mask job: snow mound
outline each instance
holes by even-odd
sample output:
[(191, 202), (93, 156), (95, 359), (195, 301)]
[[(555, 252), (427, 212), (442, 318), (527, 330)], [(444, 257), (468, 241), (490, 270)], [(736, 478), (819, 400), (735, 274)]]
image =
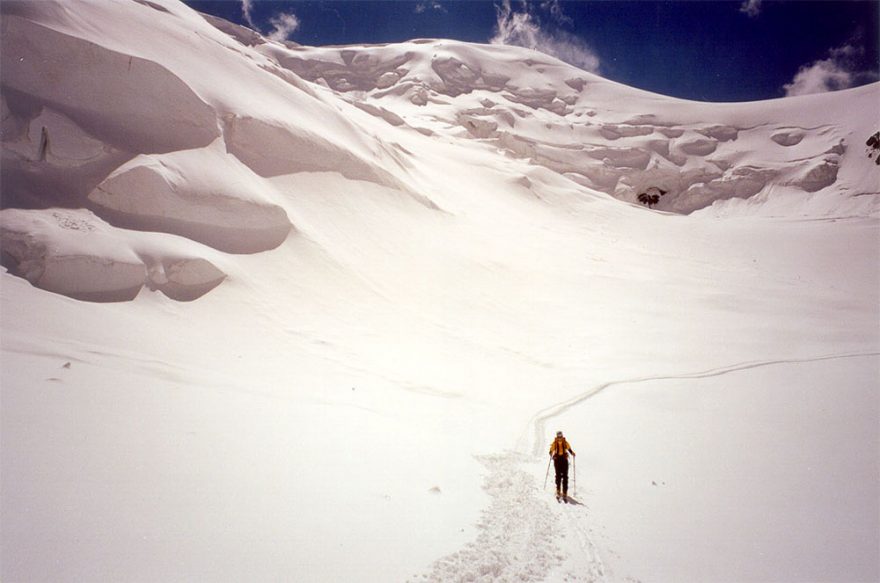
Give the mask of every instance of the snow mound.
[(113, 223), (133, 229), (168, 232), (198, 241), (220, 250), (235, 253), (252, 253), (275, 248), (285, 240), (292, 227), (285, 211), (271, 201), (278, 196), (274, 189), (233, 156), (213, 147), (204, 149), (182, 151), (163, 155), (141, 156), (118, 168), (89, 194), (89, 200), (97, 205), (101, 215), (113, 217)]
[(3, 115), (2, 122), (2, 155), (3, 207), (42, 208), (49, 206), (84, 206), (86, 193), (110, 171), (131, 156), (96, 138), (65, 115), (51, 108), (41, 106), (9, 92), (2, 94)]
[(225, 279), (226, 275), (210, 262), (201, 258), (190, 258), (188, 259), (172, 259), (157, 263), (154, 269), (150, 270), (148, 284), (151, 289), (159, 290), (171, 299), (182, 301), (192, 301), (204, 295), (213, 289)]
[(570, 83), (559, 87), (552, 81), (554, 72), (576, 72), (589, 79), (571, 80), (575, 87), (582, 87), (599, 78), (535, 52), (442, 40), (417, 40), (391, 45), (326, 48), (300, 47), (284, 50), (276, 46), (263, 45), (259, 50), (302, 78), (322, 84), (340, 92), (369, 92), (378, 97), (405, 97), (408, 103), (422, 106), (477, 91), (497, 93), (504, 92), (505, 99), (515, 103), (556, 110), (574, 101), (576, 94)]
[[(284, 242), (293, 227), (284, 208), (293, 192), (278, 193), (265, 178), (297, 173), (333, 172), (350, 181), (369, 181), (408, 194), (431, 209), (437, 207), (405, 183), (406, 176), (398, 171), (408, 154), (376, 136), (374, 121), (402, 126), (403, 120), (385, 108), (320, 96), (312, 86), (251, 47), (268, 44), (261, 35), (215, 18), (206, 18), (174, 1), (100, 2), (86, 0), (74, 6), (61, 2), (3, 2), (2, 39), (3, 209), (87, 209), (103, 221), (119, 228), (174, 234), (228, 253), (253, 253), (274, 249)], [(200, 264), (162, 264), (150, 286), (182, 300), (201, 295), (202, 289), (190, 282), (190, 270), (207, 290), (223, 278)], [(101, 293), (83, 294), (32, 276), (43, 287), (76, 297), (104, 299)], [(141, 274), (131, 272), (131, 291), (106, 297), (112, 299), (134, 296)], [(108, 18), (115, 23), (110, 28), (87, 25)], [(234, 85), (216, 81), (234, 76)], [(197, 245), (184, 255), (202, 252)]]
[(197, 299), (221, 283), (227, 276), (206, 259), (182, 255), (170, 245), (154, 239), (133, 239), (86, 210), (51, 209), (35, 210), (6, 209), (0, 212), (0, 247), (2, 251), (2, 265), (12, 273), (26, 279), (36, 287), (76, 299), (99, 302), (127, 301), (135, 298), (145, 284), (164, 293), (170, 298), (185, 301)]
[(2, 25), (2, 67), (4, 89), (22, 94), (37, 103), (50, 106), (84, 127), (101, 140), (122, 150), (140, 153), (157, 153), (205, 146), (221, 135), (215, 112), (178, 77), (156, 62), (113, 51), (83, 39), (61, 33), (16, 15), (18, 11), (27, 13), (28, 4), (5, 4)]
[(3, 153), (10, 159), (31, 162), (46, 161), (56, 166), (67, 168), (75, 168), (97, 160), (114, 150), (109, 146), (89, 135), (67, 117), (51, 109), (42, 108), (33, 119), (20, 119), (8, 109), (5, 98), (3, 98), (4, 144)]
[[(403, 123), (428, 135), (440, 134), (480, 140), (508, 155), (550, 168), (579, 184), (630, 203), (644, 204), (646, 189), (655, 188), (665, 193), (648, 206), (675, 213), (691, 213), (729, 199), (749, 199), (778, 185), (800, 190), (814, 212), (817, 207), (807, 195), (823, 192), (828, 215), (843, 207), (860, 209), (857, 214), (874, 214), (878, 208), (876, 197), (853, 201), (876, 190), (867, 178), (864, 157), (847, 154), (847, 144), (863, 141), (873, 120), (870, 113), (880, 91), (878, 83), (850, 91), (855, 109), (841, 112), (834, 104), (840, 96), (828, 95), (735, 105), (687, 102), (624, 87), (525, 49), (428, 40), (374, 47), (273, 48), (262, 50), (299, 76), (342, 93), (352, 93), (366, 110), (369, 105), (395, 114)], [(845, 164), (853, 169), (848, 173), (838, 173)]]
[[(338, 91), (384, 89), (395, 84), (409, 72), (404, 66), (413, 56), (413, 52), (396, 53), (389, 58), (371, 51), (366, 52), (355, 49), (344, 49), (330, 54), (331, 58), (327, 60), (320, 58), (310, 58), (310, 53), (303, 48), (295, 48), (289, 52), (275, 51), (274, 55), (280, 65), (292, 71), (301, 77), (310, 80), (322, 79), (326, 85)], [(274, 47), (265, 47), (264, 50), (273, 50)], [(306, 57), (302, 58), (298, 55), (302, 52)]]
[(128, 247), (119, 245), (119, 241), (109, 226), (90, 214), (56, 210), (49, 212), (32, 212), (4, 209), (1, 216), (3, 265), (12, 272), (25, 278), (37, 287), (79, 299), (98, 301), (117, 301), (133, 299), (139, 292), (146, 278), (146, 268), (137, 255)]
[(401, 184), (389, 173), (365, 159), (343, 143), (335, 142), (332, 138), (295, 124), (266, 120), (248, 116), (232, 116), (225, 120), (224, 138), (229, 151), (261, 176), (268, 177), (304, 172), (329, 171), (338, 172), (349, 179), (369, 181), (391, 187), (397, 187)]
[(787, 147), (796, 145), (802, 141), (805, 136), (805, 131), (796, 129), (791, 130), (785, 129), (781, 129), (772, 135), (771, 134), (771, 139), (778, 144)]

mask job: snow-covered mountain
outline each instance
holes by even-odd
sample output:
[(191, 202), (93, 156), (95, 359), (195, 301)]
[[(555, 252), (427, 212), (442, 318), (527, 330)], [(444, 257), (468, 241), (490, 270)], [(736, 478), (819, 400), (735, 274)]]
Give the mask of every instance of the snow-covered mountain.
[[(279, 43), (171, 0), (9, 1), (2, 8), (2, 304), (2, 579), (6, 581), (117, 580), (749, 581), (876, 580), (880, 575), (880, 471), (878, 467), (880, 351), (880, 170), (864, 143), (877, 130), (880, 83), (835, 93), (740, 104), (691, 103), (625, 87), (525, 49), (429, 39), (391, 45), (312, 48)], [(542, 488), (545, 448), (557, 428), (564, 429), (578, 455), (579, 505), (557, 506)]]

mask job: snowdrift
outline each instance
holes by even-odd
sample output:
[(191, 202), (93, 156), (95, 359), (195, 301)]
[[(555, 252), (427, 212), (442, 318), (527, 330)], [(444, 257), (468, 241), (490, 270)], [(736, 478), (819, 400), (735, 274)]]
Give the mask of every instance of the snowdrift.
[(145, 284), (175, 300), (195, 300), (221, 283), (227, 276), (209, 261), (199, 256), (189, 256), (190, 249), (179, 242), (147, 233), (139, 234), (112, 227), (89, 211), (56, 209), (27, 211), (9, 208), (0, 217), (3, 263), (10, 272), (26, 279), (37, 287), (83, 300), (98, 301), (121, 301), (134, 299)]
[[(623, 87), (539, 54), (513, 48), (427, 40), (377, 47), (312, 48), (278, 44), (173, 4), (121, 3), (109, 8), (90, 2), (76, 4), (9, 2), (3, 6), (3, 180), (5, 209), (85, 208), (117, 227), (176, 234), (230, 253), (257, 253), (278, 247), (294, 229), (281, 203), (282, 198), (263, 178), (301, 173), (340, 172), (347, 180), (371, 182), (404, 193), (435, 210), (440, 209), (412, 180), (408, 160), (413, 155), (385, 130), (371, 129), (379, 120), (402, 131), (414, 130), (427, 141), (442, 136), (475, 139), (503, 154), (545, 167), (586, 188), (659, 210), (688, 213), (734, 198), (759, 206), (772, 197), (793, 199), (805, 215), (841, 213), (865, 216), (877, 213), (877, 197), (872, 195), (870, 162), (859, 150), (878, 94), (876, 85), (853, 90), (846, 108), (835, 107), (837, 95), (731, 106), (682, 102)], [(107, 9), (117, 12), (121, 21), (105, 32), (83, 25), (93, 16), (99, 22)], [(235, 78), (234, 88), (220, 90), (216, 79)], [(161, 49), (148, 40), (159, 36), (167, 40)]]
[[(827, 189), (848, 194), (825, 205), (853, 206), (853, 197), (876, 192), (864, 182), (868, 165), (862, 146), (876, 120), (871, 111), (877, 96), (877, 85), (854, 90), (851, 108), (832, 108), (833, 96), (814, 96), (778, 102), (729, 105), (698, 103), (674, 100), (623, 87), (548, 57), (499, 47), (424, 40), (397, 45), (363, 48), (284, 48), (266, 43), (257, 48), (300, 76), (325, 85), (358, 102), (389, 110), (404, 122), (427, 133), (435, 131), (482, 140), (508, 154), (551, 169), (579, 183), (628, 202), (639, 203), (652, 187), (661, 193), (649, 207), (686, 214), (728, 199), (747, 199), (777, 188), (801, 196)], [(876, 200), (855, 202), (855, 214), (876, 213)], [(838, 176), (843, 156), (851, 146), (846, 176)]]
[[(180, 5), (151, 3), (119, 3), (112, 8), (127, 24), (114, 24), (109, 32), (82, 25), (90, 18), (101, 22), (108, 7), (90, 1), (79, 4), (12, 2), (3, 5), (3, 207), (38, 210), (51, 208), (86, 209), (118, 228), (165, 232), (182, 236), (229, 253), (257, 253), (278, 247), (294, 229), (276, 194), (263, 178), (299, 172), (335, 171), (350, 179), (370, 181), (404, 192), (408, 188), (392, 173), (401, 154), (348, 119), (349, 106), (316, 95), (309, 85), (209, 24), (204, 18)], [(217, 91), (213, 84), (226, 77), (235, 78), (235, 89)], [(89, 297), (131, 299), (131, 294), (116, 295), (115, 288)], [(162, 48), (155, 47), (156, 34), (164, 39)]]
[[(284, 210), (272, 202), (278, 196), (269, 185), (235, 157), (215, 148), (198, 150), (187, 150), (164, 155), (138, 157), (121, 166), (89, 193), (88, 200), (105, 215), (114, 217), (114, 223), (145, 231), (163, 231), (183, 236), (224, 251), (235, 253), (251, 253), (273, 249), (284, 241), (292, 227)], [(206, 174), (202, 168), (213, 168)]]

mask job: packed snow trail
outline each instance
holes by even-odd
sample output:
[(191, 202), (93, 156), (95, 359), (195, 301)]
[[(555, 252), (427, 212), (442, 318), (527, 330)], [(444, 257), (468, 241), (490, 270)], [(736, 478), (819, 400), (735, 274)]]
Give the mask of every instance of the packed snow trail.
[[(521, 454), (508, 452), (501, 454), (483, 456), (479, 458), (487, 470), (484, 488), (491, 498), (491, 503), (483, 512), (478, 525), (479, 535), (462, 549), (435, 562), (430, 573), (419, 576), (413, 581), (446, 582), (516, 582), (545, 581), (550, 573), (560, 576), (562, 581), (596, 582), (604, 580), (604, 568), (595, 548), (583, 527), (583, 520), (565, 515), (574, 512), (585, 514), (585, 507), (577, 504), (553, 504), (552, 497), (543, 492), (532, 473), (523, 468), (530, 460)], [(583, 562), (578, 569), (560, 569), (573, 552), (572, 544), (578, 549)]]
[[(790, 364), (814, 362), (829, 360), (875, 356), (880, 355), (876, 352), (856, 353), (834, 354), (796, 359), (780, 359), (739, 363), (723, 367), (692, 373), (685, 373), (674, 375), (649, 376), (613, 381), (601, 384), (571, 398), (541, 410), (533, 418), (528, 425), (533, 428), (532, 454), (536, 456), (541, 455), (546, 432), (545, 428), (548, 421), (606, 390), (612, 386), (664, 380), (673, 380), (696, 379), (718, 376), (750, 369), (781, 364)], [(522, 449), (522, 438), (518, 444), (518, 449)]]

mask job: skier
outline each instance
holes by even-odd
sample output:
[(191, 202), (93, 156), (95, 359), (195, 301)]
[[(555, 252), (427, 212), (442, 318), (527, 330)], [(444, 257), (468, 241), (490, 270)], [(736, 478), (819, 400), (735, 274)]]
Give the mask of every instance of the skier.
[(564, 437), (562, 431), (557, 431), (555, 440), (551, 443), (549, 454), (552, 458), (554, 463), (556, 487), (556, 498), (567, 500), (568, 480), (568, 453), (570, 452), (572, 456), (576, 455), (567, 441)]

